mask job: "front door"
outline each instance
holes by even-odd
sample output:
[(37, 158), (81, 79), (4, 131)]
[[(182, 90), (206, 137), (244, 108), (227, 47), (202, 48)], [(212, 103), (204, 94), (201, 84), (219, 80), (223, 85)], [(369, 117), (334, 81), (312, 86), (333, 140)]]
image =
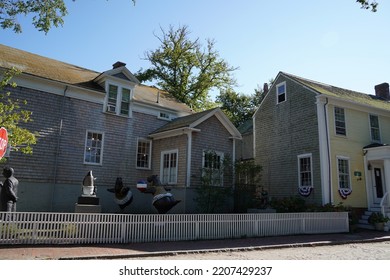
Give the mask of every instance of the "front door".
[(384, 194), (384, 186), (383, 173), (383, 169), (379, 166), (374, 166), (373, 169), (373, 199), (375, 204), (379, 204)]

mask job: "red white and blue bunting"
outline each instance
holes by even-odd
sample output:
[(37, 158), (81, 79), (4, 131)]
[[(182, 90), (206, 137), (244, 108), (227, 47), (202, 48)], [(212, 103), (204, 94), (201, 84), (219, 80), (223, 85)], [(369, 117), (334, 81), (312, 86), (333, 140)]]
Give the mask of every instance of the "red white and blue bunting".
[(313, 189), (313, 187), (311, 186), (300, 186), (299, 188), (298, 186), (298, 191), (301, 196), (308, 197), (311, 193)]
[(345, 199), (352, 193), (352, 189), (339, 189), (339, 193), (342, 198)]

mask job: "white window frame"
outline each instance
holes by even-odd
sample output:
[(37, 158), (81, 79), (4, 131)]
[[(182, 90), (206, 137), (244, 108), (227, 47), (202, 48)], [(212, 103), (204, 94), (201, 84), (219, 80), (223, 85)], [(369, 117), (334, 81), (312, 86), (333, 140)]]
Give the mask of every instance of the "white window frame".
[[(370, 135), (371, 141), (375, 143), (381, 143), (381, 136), (380, 121), (379, 116), (374, 114), (369, 114), (369, 119)], [(371, 117), (376, 117), (377, 119), (378, 127), (374, 127), (372, 126)], [(373, 134), (374, 136), (373, 129), (377, 129), (379, 137), (379, 139), (374, 139)]]
[[(298, 155), (298, 184), (301, 189), (303, 187), (308, 188), (313, 188), (313, 167), (312, 154), (310, 153), (306, 153), (308, 154), (304, 154)], [(310, 171), (302, 171), (301, 168), (301, 160), (304, 159), (309, 159), (310, 165)], [(301, 175), (303, 172), (308, 173), (310, 172), (310, 185), (303, 185), (302, 183), (302, 179)]]
[[(276, 104), (279, 104), (285, 102), (287, 99), (287, 88), (285, 80), (284, 82), (282, 82), (276, 85)], [(279, 97), (282, 95), (284, 95), (284, 100), (280, 101), (279, 102)], [(280, 92), (279, 90), (283, 85), (284, 87), (284, 92)]]
[[(148, 139), (144, 138), (137, 138), (136, 153), (136, 167), (137, 169), (141, 169), (150, 170), (151, 168), (152, 149), (152, 141)], [(139, 160), (139, 147), (140, 143), (147, 143), (149, 144), (149, 148), (147, 152), (148, 157), (147, 160), (147, 167), (141, 166), (138, 165)]]
[[(202, 176), (206, 176), (205, 173), (207, 169), (211, 170), (213, 178), (211, 178), (211, 180), (210, 185), (214, 186), (218, 186), (222, 187), (224, 183), (223, 181), (224, 175), (223, 169), (224, 153), (219, 151), (217, 151), (203, 150), (202, 157), (202, 172), (203, 172)], [(215, 153), (219, 158), (219, 164), (218, 168), (209, 168), (205, 166), (206, 162), (206, 154), (209, 153)]]
[[(84, 164), (97, 165), (102, 165), (103, 161), (103, 157), (104, 139), (104, 132), (92, 130), (86, 130), (85, 140), (84, 155)], [(89, 137), (88, 139), (89, 134), (92, 134), (101, 135), (101, 142), (100, 147), (96, 147), (100, 150), (100, 161), (98, 162), (87, 161), (86, 159), (88, 155), (88, 150), (92, 150), (94, 147), (95, 143), (92, 142), (93, 140), (94, 142), (94, 138), (91, 139), (91, 144), (90, 142), (89, 144)]]
[[(343, 137), (346, 137), (347, 135), (347, 127), (346, 116), (346, 112), (345, 108), (337, 106), (335, 106), (333, 112), (334, 110), (334, 115), (333, 113), (334, 119), (334, 125), (335, 135)], [(336, 123), (336, 109), (341, 109), (343, 113), (343, 119), (345, 134), (338, 133), (337, 131), (337, 127), (339, 127)]]
[[(352, 186), (350, 166), (350, 159), (349, 157), (341, 156), (336, 156), (337, 164), (337, 173), (338, 189), (343, 190), (352, 190)], [(348, 162), (347, 163), (347, 173), (340, 174), (340, 160)], [(343, 176), (347, 175), (348, 177), (348, 188), (341, 186), (341, 183), (340, 176), (344, 175)]]
[[(161, 183), (166, 184), (177, 184), (178, 176), (178, 158), (179, 156), (178, 149), (175, 149), (171, 150), (161, 151), (160, 168), (160, 173)], [(168, 167), (168, 172), (167, 176), (165, 173), (167, 168), (164, 168), (164, 156), (167, 155), (169, 156), (169, 160), (170, 164), (172, 162), (171, 158), (172, 154), (176, 154), (175, 167), (174, 174), (172, 174), (171, 166)]]
[[(131, 104), (132, 96), (132, 89), (128, 87), (124, 87), (118, 84), (112, 83), (107, 83), (106, 97), (105, 108), (105, 112), (114, 114), (119, 116), (130, 117), (132, 116)], [(127, 114), (123, 114), (121, 113), (122, 109), (122, 102), (123, 94), (124, 90), (129, 91), (128, 112)], [(115, 105), (113, 105), (109, 104), (110, 99), (109, 101), (110, 87), (112, 86), (117, 88), (116, 100)]]

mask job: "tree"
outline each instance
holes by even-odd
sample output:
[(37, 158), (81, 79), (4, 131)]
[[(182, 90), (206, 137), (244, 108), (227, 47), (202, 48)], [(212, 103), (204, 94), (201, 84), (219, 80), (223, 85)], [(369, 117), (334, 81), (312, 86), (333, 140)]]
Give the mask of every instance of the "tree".
[(156, 36), (161, 43), (160, 47), (154, 51), (145, 52), (145, 59), (151, 63), (151, 67), (145, 70), (141, 69), (134, 75), (142, 82), (146, 81), (155, 82), (157, 86), (171, 94), (180, 101), (190, 106), (196, 111), (206, 109), (206, 105), (209, 101), (209, 92), (213, 89), (226, 89), (236, 84), (231, 73), (237, 69), (232, 67), (224, 60), (219, 55), (218, 51), (215, 50), (215, 40), (207, 39), (207, 44), (204, 49), (198, 39), (192, 40), (189, 37), (190, 33), (187, 26), (179, 27), (176, 31), (171, 25), (167, 33), (162, 29), (162, 36)]
[[(46, 33), (50, 30), (52, 26), (57, 27), (64, 24), (64, 20), (63, 19), (68, 13), (64, 0), (0, 0), (0, 26), (4, 29), (13, 29), (14, 32), (19, 33), (23, 32), (20, 24), (17, 20), (17, 16), (22, 15), (32, 15), (32, 22), (35, 28)], [(131, 1), (135, 4), (136, 0)]]
[(236, 127), (238, 127), (243, 124), (247, 121), (251, 119), (256, 110), (266, 95), (269, 87), (272, 85), (273, 81), (272, 78), (268, 84), (265, 83), (263, 88), (258, 87), (252, 95), (239, 94), (231, 89), (226, 90), (221, 92), (216, 98), (216, 102), (221, 106), (221, 108), (228, 117)]
[(20, 151), (26, 154), (32, 154), (32, 145), (36, 144), (36, 134), (26, 129), (19, 126), (20, 123), (27, 123), (32, 121), (31, 116), (32, 113), (29, 111), (21, 109), (21, 104), (26, 104), (26, 102), (15, 99), (10, 99), (10, 92), (5, 89), (8, 87), (16, 87), (15, 83), (11, 82), (12, 76), (19, 74), (19, 71), (14, 68), (4, 72), (2, 81), (0, 83), (0, 122), (1, 126), (6, 128), (9, 133), (9, 143), (14, 151)]
[(226, 115), (235, 126), (238, 127), (242, 124), (247, 120), (251, 118), (253, 114), (255, 109), (254, 104), (252, 97), (244, 94), (239, 94), (231, 89), (220, 92), (220, 95), (216, 97), (216, 102), (221, 104), (221, 108)]
[(361, 0), (357, 0), (355, 1), (361, 4), (361, 8), (366, 9), (371, 9), (372, 12), (376, 12), (377, 10), (378, 3), (375, 1)]
[(37, 0), (33, 1), (29, 0), (4, 0), (0, 2), (0, 24), (3, 29), (13, 29), (14, 32), (19, 33), (23, 32), (20, 24), (17, 20), (17, 15), (26, 15), (30, 14), (33, 15), (32, 22), (35, 28), (46, 33), (49, 31), (52, 26), (58, 27), (64, 23), (63, 17), (67, 15), (67, 9), (63, 0)]

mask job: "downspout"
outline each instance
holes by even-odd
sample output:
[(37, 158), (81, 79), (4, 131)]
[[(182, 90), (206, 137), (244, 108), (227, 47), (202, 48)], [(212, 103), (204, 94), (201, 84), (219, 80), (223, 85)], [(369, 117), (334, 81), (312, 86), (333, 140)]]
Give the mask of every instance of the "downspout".
[(55, 155), (54, 170), (54, 174), (53, 179), (54, 183), (52, 191), (52, 194), (50, 206), (51, 211), (53, 211), (53, 206), (55, 191), (56, 186), (57, 182), (57, 176), (58, 162), (60, 151), (61, 138), (62, 134), (63, 120), (64, 107), (65, 103), (66, 93), (68, 90), (68, 86), (65, 86), (65, 89), (64, 89), (62, 101), (60, 115), (60, 122), (58, 135), (56, 149)]

